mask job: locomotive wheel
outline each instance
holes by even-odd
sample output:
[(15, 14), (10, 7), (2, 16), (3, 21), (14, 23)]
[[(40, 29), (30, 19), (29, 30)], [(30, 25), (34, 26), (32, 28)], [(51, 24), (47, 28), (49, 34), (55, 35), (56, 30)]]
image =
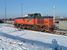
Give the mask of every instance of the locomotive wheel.
[(23, 29), (25, 28), (24, 25), (20, 25), (20, 28)]
[(32, 30), (36, 30), (36, 27), (34, 26), (31, 27)]
[(30, 25), (29, 24), (28, 29), (32, 30), (32, 25)]
[(22, 26), (22, 30), (23, 29), (26, 27)]
[(41, 32), (45, 32), (46, 27), (44, 26), (42, 26), (40, 30)]
[(26, 29), (26, 25), (23, 25), (23, 28)]
[(46, 30), (42, 28), (41, 27), (41, 32), (44, 32)]
[(26, 26), (27, 29), (31, 29), (31, 26), (29, 25)]

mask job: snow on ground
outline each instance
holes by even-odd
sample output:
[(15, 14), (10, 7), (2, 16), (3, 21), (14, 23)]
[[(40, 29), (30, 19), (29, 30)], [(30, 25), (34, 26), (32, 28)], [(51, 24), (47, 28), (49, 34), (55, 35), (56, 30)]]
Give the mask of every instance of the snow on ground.
[[(13, 40), (9, 39), (10, 40), (12, 41), (8, 41), (9, 40), (2, 38), (5, 40), (0, 40), (0, 50), (21, 50), (25, 48), (21, 48), (23, 47), (19, 45), (20, 41), (19, 43)], [(6, 40), (7, 40), (7, 41), (3, 41)]]
[[(64, 46), (67, 47), (67, 36), (59, 35), (55, 35), (47, 33), (38, 32), (34, 31), (24, 30), (23, 31), (19, 31), (11, 33), (10, 34), (12, 35), (21, 37), (27, 39), (38, 41), (45, 43), (47, 43), (52, 44), (52, 40), (55, 39), (60, 46)], [(8, 34), (9, 34), (9, 33), (8, 32)]]
[[(20, 40), (25, 39), (25, 40), (28, 39), (28, 42), (30, 40), (34, 41), (35, 44), (35, 41), (38, 41), (36, 43), (39, 42), (38, 45), (40, 42), (42, 42), (42, 44), (49, 44), (49, 45), (53, 45), (54, 48), (54, 45), (57, 47), (58, 45), (62, 47), (65, 47), (65, 49), (64, 50), (67, 50), (67, 36), (63, 36), (63, 35), (54, 35), (54, 34), (50, 34), (50, 33), (43, 33), (44, 32), (30, 31), (30, 30), (18, 30), (17, 28), (14, 28), (14, 27), (10, 27), (10, 25), (9, 24), (2, 24), (0, 25), (0, 33), (5, 33), (5, 35), (9, 35), (10, 36), (11, 35), (15, 39), (15, 37), (17, 38), (18, 42), (19, 40), (18, 39), (20, 39)], [(50, 50), (49, 48), (48, 50)], [(16, 36), (14, 37), (14, 36)], [(9, 26), (8, 25), (9, 25)], [(30, 42), (31, 43), (31, 42)], [(28, 45), (29, 45), (29, 44)], [(41, 45), (41, 44), (40, 44)], [(57, 46), (56, 46), (57, 45)], [(28, 46), (27, 46), (28, 47)]]
[(9, 32), (13, 32), (19, 29), (14, 28), (14, 26), (10, 24), (0, 24), (0, 32), (9, 33)]
[(14, 27), (14, 25), (4, 23), (0, 23), (0, 27), (5, 27), (3, 26), (8, 27)]
[(1, 32), (8, 33), (16, 31), (17, 29), (10, 27), (1, 27), (0, 30)]

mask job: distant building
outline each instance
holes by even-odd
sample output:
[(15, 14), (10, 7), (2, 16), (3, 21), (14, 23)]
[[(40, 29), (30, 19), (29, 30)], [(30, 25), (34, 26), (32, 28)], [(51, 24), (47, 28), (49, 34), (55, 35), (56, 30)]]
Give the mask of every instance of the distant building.
[(67, 18), (57, 18), (55, 21), (55, 25), (56, 29), (65, 30), (67, 30)]

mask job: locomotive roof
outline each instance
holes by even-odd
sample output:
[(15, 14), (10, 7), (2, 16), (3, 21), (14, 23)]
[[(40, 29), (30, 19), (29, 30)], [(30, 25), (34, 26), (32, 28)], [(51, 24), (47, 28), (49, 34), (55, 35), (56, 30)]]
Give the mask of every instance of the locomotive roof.
[(19, 17), (15, 19), (17, 19), (28, 18), (53, 18), (53, 16), (42, 16), (40, 17)]

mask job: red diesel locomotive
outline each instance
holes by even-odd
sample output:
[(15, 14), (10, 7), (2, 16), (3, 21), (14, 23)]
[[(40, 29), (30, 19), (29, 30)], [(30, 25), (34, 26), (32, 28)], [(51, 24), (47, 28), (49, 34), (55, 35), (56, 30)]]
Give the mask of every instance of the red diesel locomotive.
[(33, 14), (28, 14), (28, 16), (27, 17), (17, 18), (15, 19), (14, 24), (15, 26), (23, 29), (29, 29), (33, 30), (42, 31), (52, 32), (54, 27), (52, 26), (54, 26), (53, 21), (53, 16), (41, 16), (41, 14), (39, 13), (35, 13)]

